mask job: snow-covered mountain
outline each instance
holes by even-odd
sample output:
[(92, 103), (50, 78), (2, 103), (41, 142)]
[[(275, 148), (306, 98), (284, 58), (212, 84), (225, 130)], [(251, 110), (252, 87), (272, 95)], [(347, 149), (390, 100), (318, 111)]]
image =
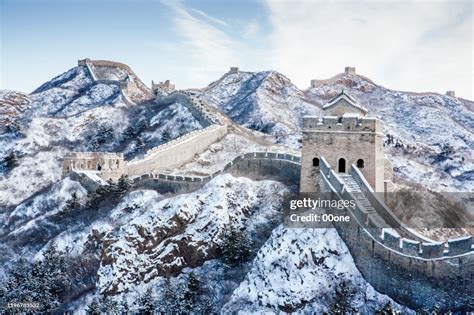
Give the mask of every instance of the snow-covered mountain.
[(319, 114), (319, 108), (310, 101), (288, 78), (281, 74), (273, 71), (265, 71), (256, 73), (239, 71), (227, 73), (217, 81), (212, 83), (201, 91), (201, 97), (210, 104), (221, 110), (236, 122), (246, 127), (273, 135), (279, 143), (285, 144), (295, 148), (300, 148), (300, 128), (303, 116), (308, 115), (315, 115)]
[[(359, 273), (344, 243), (334, 230), (287, 229), (279, 224), (282, 197), (290, 189), (276, 181), (255, 181), (221, 174), (194, 193), (163, 195), (154, 190), (115, 184), (104, 184), (95, 190), (78, 178), (61, 178), (61, 163), (64, 153), (71, 151), (122, 151), (127, 159), (139, 157), (148, 149), (186, 133), (203, 127), (188, 109), (181, 104), (159, 105), (152, 100), (143, 98), (146, 93), (134, 96), (135, 106), (124, 100), (118, 84), (97, 83), (85, 66), (78, 66), (42, 85), (31, 94), (0, 90), (0, 121), (7, 122), (0, 129), (0, 266), (0, 284), (9, 283), (13, 274), (32, 278), (31, 287), (35, 288), (34, 276), (27, 271), (47, 260), (44, 253), (53, 246), (64, 255), (64, 275), (72, 284), (62, 292), (54, 295), (60, 310), (81, 310), (92, 305), (96, 298), (107, 298), (107, 312), (125, 310), (124, 302), (134, 311), (142, 310), (139, 304), (147, 295), (148, 288), (154, 301), (166, 300), (170, 280), (178, 304), (186, 300), (180, 295), (193, 273), (204, 285), (199, 294), (212, 300), (213, 311), (225, 313), (276, 313), (280, 312), (319, 313), (330, 310), (341, 295), (362, 313), (372, 313), (390, 302), (394, 308), (409, 313), (408, 309), (375, 291)], [(199, 97), (231, 118), (235, 124), (269, 134), (283, 148), (299, 150), (302, 116), (319, 114), (323, 104), (343, 89), (369, 109), (369, 114), (382, 118), (386, 124), (386, 154), (394, 166), (396, 179), (404, 185), (417, 185), (439, 190), (472, 191), (473, 102), (431, 93), (422, 95), (385, 89), (363, 76), (342, 74), (304, 91), (300, 90), (283, 75), (272, 71), (258, 72), (231, 71), (205, 88), (192, 90)], [(257, 136), (229, 135), (189, 163), (172, 171), (181, 174), (202, 174), (205, 168), (215, 171), (246, 148), (258, 148)], [(230, 269), (224, 261), (224, 234), (230, 228), (240, 230), (253, 246), (245, 260)], [(128, 75), (140, 83), (133, 72), (108, 66), (97, 69), (102, 77), (122, 79)], [(18, 291), (4, 292), (0, 286), (0, 296), (23, 298), (32, 292), (29, 287), (21, 295)]]
[(305, 91), (305, 95), (318, 103), (323, 104), (343, 90), (355, 98), (369, 110), (369, 116), (374, 116), (380, 118), (384, 121), (387, 138), (385, 151), (387, 157), (395, 168), (395, 175), (397, 179), (414, 183), (418, 183), (435, 190), (448, 191), (473, 191), (474, 163), (472, 156), (474, 145), (473, 131), (474, 127), (474, 102), (460, 98), (432, 93), (416, 93), (397, 91), (380, 86), (364, 76), (347, 73), (342, 73), (328, 80), (321, 80), (313, 87)]
[(303, 115), (319, 115), (322, 106), (343, 90), (369, 109), (368, 115), (380, 118), (384, 121), (387, 136), (386, 155), (395, 168), (395, 175), (398, 180), (414, 184), (419, 183), (434, 190), (451, 191), (473, 191), (474, 164), (471, 154), (474, 144), (472, 132), (474, 126), (474, 102), (460, 98), (432, 93), (417, 93), (397, 91), (380, 86), (364, 76), (350, 73), (341, 73), (328, 80), (314, 80), (315, 85), (304, 91), (299, 90), (290, 80), (281, 74), (271, 71), (253, 73), (240, 71), (236, 72), (225, 73), (219, 80), (200, 90), (201, 97), (230, 116), (234, 121), (249, 128), (267, 133), (275, 136), (277, 142), (296, 148), (302, 146), (299, 142)]
[[(113, 84), (94, 83), (85, 67), (77, 66), (44, 84), (29, 95), (4, 90), (0, 94), (0, 112), (2, 119), (9, 119), (9, 127), (4, 129), (0, 135), (0, 207), (10, 207), (17, 204), (53, 184), (60, 179), (61, 158), (66, 151), (121, 151), (129, 158), (138, 155), (159, 144), (202, 127), (185, 106), (177, 103), (165, 108), (148, 101), (131, 107), (124, 102), (117, 86)], [(16, 166), (8, 165), (12, 157)], [(167, 139), (163, 139), (163, 134), (166, 130)]]

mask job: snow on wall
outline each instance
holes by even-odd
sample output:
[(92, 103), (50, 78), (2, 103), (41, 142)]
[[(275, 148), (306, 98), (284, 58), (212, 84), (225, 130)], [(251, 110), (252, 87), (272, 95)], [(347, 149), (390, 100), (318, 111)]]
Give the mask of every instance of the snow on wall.
[(148, 152), (143, 159), (137, 160), (139, 159), (133, 160), (127, 163), (127, 167), (129, 176), (136, 176), (146, 174), (165, 169), (175, 167), (189, 161), (196, 155), (204, 151), (208, 146), (224, 137), (227, 133), (227, 126), (212, 125), (204, 129), (194, 131), (164, 144), (153, 149)]

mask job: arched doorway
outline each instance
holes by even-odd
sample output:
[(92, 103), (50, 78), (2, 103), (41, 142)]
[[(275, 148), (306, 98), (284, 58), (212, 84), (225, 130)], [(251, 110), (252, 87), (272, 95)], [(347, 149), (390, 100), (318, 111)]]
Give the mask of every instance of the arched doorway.
[(100, 171), (101, 171), (102, 168), (100, 164), (97, 165), (97, 170)]
[(318, 159), (320, 158), (313, 158), (312, 163), (313, 167), (319, 167), (320, 160)]
[(364, 168), (364, 160), (362, 159), (358, 159), (357, 162), (357, 168), (361, 169)]
[(345, 173), (346, 171), (346, 160), (344, 158), (340, 158), (338, 162), (338, 172), (341, 173)]

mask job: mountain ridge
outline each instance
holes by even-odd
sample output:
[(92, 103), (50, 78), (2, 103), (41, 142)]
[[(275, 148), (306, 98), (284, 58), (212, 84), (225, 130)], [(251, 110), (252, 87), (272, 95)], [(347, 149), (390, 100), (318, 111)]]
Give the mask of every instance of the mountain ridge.
[[(116, 301), (125, 300), (131, 304), (142, 296), (147, 288), (153, 288), (156, 298), (162, 298), (160, 291), (164, 273), (175, 273), (170, 282), (177, 286), (182, 285), (192, 271), (200, 275), (214, 294), (216, 307), (231, 311), (242, 309), (255, 312), (279, 312), (290, 310), (297, 312), (326, 311), (334, 301), (336, 287), (330, 285), (341, 270), (356, 271), (353, 259), (337, 233), (305, 230), (293, 231), (276, 224), (282, 195), (288, 188), (277, 182), (236, 178), (227, 174), (218, 176), (196, 192), (167, 197), (145, 187), (120, 190), (114, 185), (101, 183), (102, 190), (111, 192), (112, 196), (91, 206), (91, 201), (100, 197), (82, 182), (68, 177), (61, 179), (61, 160), (64, 153), (74, 151), (122, 152), (129, 158), (138, 157), (149, 149), (186, 133), (203, 127), (186, 107), (178, 103), (161, 106), (149, 100), (131, 106), (122, 100), (117, 84), (98, 83), (91, 79), (83, 65), (71, 69), (43, 84), (30, 95), (0, 91), (0, 110), (10, 107), (12, 102), (18, 103), (18, 111), (12, 114), (16, 127), (0, 131), (0, 236), (2, 240), (0, 255), (0, 282), (10, 273), (21, 258), (40, 260), (45, 249), (53, 243), (73, 261), (85, 283), (76, 283), (71, 293), (75, 300), (63, 300), (62, 310), (82, 310), (96, 297), (105, 296)], [(322, 114), (321, 105), (343, 89), (369, 108), (369, 114), (385, 120), (387, 136), (385, 150), (394, 167), (395, 178), (403, 184), (425, 186), (441, 191), (450, 188), (468, 192), (474, 175), (469, 157), (474, 119), (462, 100), (438, 95), (413, 96), (376, 85), (357, 75), (343, 75), (331, 83), (324, 83), (304, 91), (299, 89), (285, 76), (273, 71), (251, 72), (228, 72), (205, 88), (188, 90), (226, 115), (242, 130), (265, 132), (275, 144), (294, 150), (300, 150), (302, 116)], [(261, 148), (260, 143), (233, 132), (185, 165), (172, 171), (183, 175), (224, 164), (249, 148)], [(240, 229), (258, 245), (249, 262), (242, 264), (242, 274), (236, 272), (223, 284), (219, 281), (228, 274), (219, 254), (220, 239), (217, 235), (230, 225)], [(388, 302), (408, 313), (412, 312), (373, 289), (358, 273), (343, 279), (361, 290), (353, 302), (374, 312)], [(299, 282), (304, 296), (291, 288)], [(280, 285), (283, 279), (290, 279), (292, 286)], [(167, 267), (158, 273), (155, 263)], [(320, 243), (320, 237), (329, 237), (326, 243)], [(148, 268), (154, 272), (147, 278)], [(283, 255), (290, 248), (292, 255)]]

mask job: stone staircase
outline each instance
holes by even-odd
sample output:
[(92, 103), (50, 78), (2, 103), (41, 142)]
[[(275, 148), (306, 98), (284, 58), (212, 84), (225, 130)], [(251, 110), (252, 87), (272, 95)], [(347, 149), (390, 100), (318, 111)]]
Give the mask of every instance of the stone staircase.
[(362, 191), (357, 183), (353, 178), (351, 175), (339, 175), (340, 177), (343, 181), (345, 185), (345, 189), (355, 198), (357, 204), (361, 206), (359, 207), (364, 211), (369, 214), (373, 214), (377, 211), (371, 206), (370, 202)]

